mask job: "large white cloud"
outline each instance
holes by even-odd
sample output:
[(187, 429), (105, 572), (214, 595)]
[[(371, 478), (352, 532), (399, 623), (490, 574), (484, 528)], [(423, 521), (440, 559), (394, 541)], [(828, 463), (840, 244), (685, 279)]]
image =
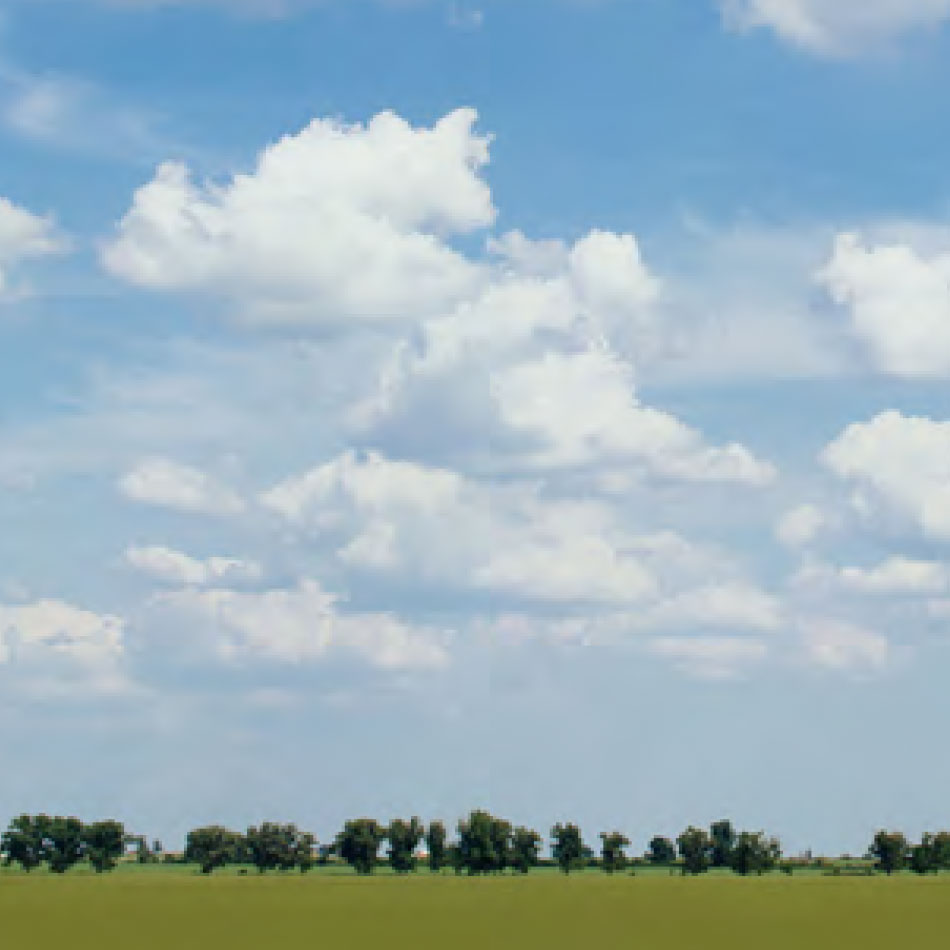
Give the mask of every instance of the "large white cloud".
[(198, 559), (171, 548), (156, 545), (145, 547), (129, 547), (125, 553), (125, 560), (130, 566), (143, 573), (162, 582), (176, 585), (201, 586), (234, 582), (259, 580), (263, 574), (262, 566), (257, 562), (239, 558), (215, 556), (205, 559)]
[(892, 651), (888, 639), (880, 634), (855, 624), (833, 620), (815, 620), (804, 623), (801, 630), (802, 644), (806, 660), (814, 666), (836, 672), (859, 673), (874, 673), (885, 669), (890, 662)]
[(739, 29), (772, 28), (783, 40), (817, 53), (835, 55), (855, 53), (868, 46), (875, 47), (914, 30), (937, 27), (950, 18), (950, 0), (719, 0), (728, 24)]
[(479, 268), (446, 244), (445, 237), (485, 227), (495, 219), (489, 189), (478, 173), (488, 160), (489, 139), (475, 132), (476, 112), (460, 108), (429, 128), (414, 128), (393, 113), (381, 113), (364, 126), (320, 120), (270, 146), (260, 156), (255, 169), (224, 184), (196, 183), (186, 166), (168, 162), (137, 194), (114, 239), (103, 251), (103, 261), (113, 273), (139, 285), (157, 290), (208, 293), (231, 301), (250, 318), (316, 322), (377, 321), (437, 312), (473, 291), (479, 280)]
[(837, 303), (848, 307), (855, 332), (869, 346), (878, 366), (886, 372), (905, 377), (929, 377), (950, 375), (950, 252), (925, 255), (908, 244), (865, 245), (856, 234), (844, 234), (837, 239), (833, 256), (818, 277)]
[(914, 526), (929, 538), (950, 541), (950, 422), (941, 422), (922, 417), (907, 417), (894, 410), (879, 415), (867, 423), (857, 423), (850, 426), (823, 451), (821, 460), (837, 475), (853, 484), (855, 506), (866, 515), (895, 517)]
[(229, 516), (239, 514), (244, 510), (245, 504), (238, 494), (203, 471), (163, 458), (151, 458), (142, 461), (122, 476), (118, 486), (122, 494), (132, 500), (146, 504), (179, 510), (184, 512), (218, 516)]
[(0, 195), (0, 296), (8, 289), (9, 279), (8, 269), (13, 265), (25, 259), (45, 256), (57, 253), (64, 249), (65, 243), (51, 218), (36, 215)]
[(160, 595), (152, 604), (157, 608), (171, 611), (203, 625), (212, 637), (215, 651), (224, 659), (240, 661), (263, 660), (294, 664), (348, 657), (385, 670), (440, 669), (449, 662), (447, 643), (448, 632), (410, 625), (389, 614), (344, 612), (339, 608), (339, 598), (327, 592), (316, 581), (304, 580), (295, 589), (242, 592), (225, 589), (201, 591), (192, 589)]
[(671, 661), (682, 673), (696, 678), (717, 680), (734, 678), (765, 660), (768, 654), (768, 646), (761, 640), (732, 637), (659, 637), (649, 643), (649, 651), (657, 656)]

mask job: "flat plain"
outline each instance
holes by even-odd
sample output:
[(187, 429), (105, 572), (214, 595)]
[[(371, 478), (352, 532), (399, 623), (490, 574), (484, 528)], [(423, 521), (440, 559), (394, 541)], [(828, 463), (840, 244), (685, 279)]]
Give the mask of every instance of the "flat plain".
[(214, 948), (233, 950), (331, 945), (343, 948), (399, 947), (416, 948), (581, 948), (585, 947), (700, 948), (796, 948), (885, 948), (943, 944), (950, 927), (950, 877), (836, 878), (811, 875), (743, 879), (711, 875), (693, 880), (654, 874), (611, 876), (588, 872), (567, 877), (542, 871), (525, 877), (386, 876), (364, 879), (339, 874), (212, 876), (179, 870), (135, 873), (48, 875), (0, 875), (0, 920), (4, 946), (41, 948), (132, 948), (136, 950)]

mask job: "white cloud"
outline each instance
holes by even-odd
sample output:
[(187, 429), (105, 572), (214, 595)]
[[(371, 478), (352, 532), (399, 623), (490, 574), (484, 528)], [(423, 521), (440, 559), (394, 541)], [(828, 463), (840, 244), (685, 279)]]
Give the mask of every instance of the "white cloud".
[(915, 560), (901, 557), (894, 557), (872, 568), (845, 567), (840, 570), (840, 580), (843, 587), (857, 592), (873, 594), (933, 594), (945, 591), (950, 587), (950, 569), (947, 565), (937, 562)]
[(205, 559), (196, 559), (176, 550), (161, 546), (144, 547), (129, 547), (125, 553), (125, 561), (135, 569), (162, 582), (175, 585), (204, 586), (221, 583), (259, 580), (264, 572), (257, 562), (241, 559), (215, 556)]
[(346, 613), (339, 609), (337, 597), (324, 591), (318, 583), (307, 579), (294, 589), (252, 593), (221, 589), (202, 591), (192, 589), (161, 595), (153, 604), (205, 624), (214, 638), (216, 653), (229, 660), (264, 660), (295, 664), (348, 656), (385, 670), (440, 669), (448, 664), (447, 633), (430, 628), (409, 626), (390, 614)]
[(145, 459), (124, 475), (119, 482), (119, 489), (127, 498), (146, 504), (174, 509), (185, 512), (217, 516), (230, 516), (239, 514), (244, 511), (245, 505), (239, 495), (204, 472), (163, 458)]
[(818, 277), (837, 304), (848, 307), (855, 333), (870, 347), (877, 364), (885, 372), (904, 377), (941, 377), (950, 374), (950, 253), (924, 255), (907, 244), (893, 244), (868, 247), (854, 233), (838, 236), (832, 258)]
[(823, 451), (821, 459), (835, 474), (855, 484), (854, 505), (866, 516), (885, 515), (908, 521), (930, 538), (950, 541), (950, 422), (938, 422), (924, 417), (906, 417), (895, 411), (880, 414), (869, 422), (852, 424)]
[(59, 234), (52, 218), (38, 216), (0, 196), (0, 296), (9, 289), (9, 268), (23, 260), (59, 253), (65, 248), (65, 242)]
[(156, 290), (201, 292), (223, 297), (251, 318), (312, 322), (405, 319), (439, 311), (475, 290), (481, 270), (449, 247), (443, 237), (486, 227), (495, 219), (489, 189), (478, 173), (488, 160), (489, 139), (474, 132), (476, 112), (460, 108), (429, 128), (414, 128), (393, 113), (381, 113), (364, 126), (317, 119), (297, 135), (288, 136), (263, 151), (253, 173), (236, 175), (227, 184), (195, 183), (187, 166), (167, 162), (137, 194), (115, 240), (103, 250), (103, 261), (113, 273), (133, 283)]
[(862, 627), (838, 621), (818, 620), (802, 625), (802, 644), (806, 659), (815, 666), (839, 672), (877, 672), (886, 668), (891, 657), (891, 649), (887, 638)]
[(711, 585), (684, 591), (659, 603), (644, 613), (642, 624), (648, 628), (729, 628), (734, 630), (775, 631), (782, 625), (782, 605), (776, 597), (741, 582)]
[(655, 655), (672, 661), (679, 670), (687, 675), (702, 679), (730, 679), (740, 675), (750, 667), (762, 662), (769, 652), (765, 643), (756, 639), (706, 637), (684, 638), (663, 637), (654, 639), (649, 645), (649, 651)]
[(812, 542), (826, 525), (826, 518), (821, 509), (811, 504), (805, 504), (787, 511), (780, 519), (776, 527), (776, 536), (783, 545), (790, 548), (798, 548), (806, 546)]
[(18, 675), (32, 678), (47, 691), (69, 691), (73, 689), (99, 693), (120, 692), (128, 687), (120, 666), (125, 650), (125, 621), (118, 616), (97, 614), (59, 601), (41, 600), (33, 603), (15, 606), (0, 605), (0, 664), (15, 666)]
[(938, 27), (950, 18), (950, 0), (719, 0), (727, 23), (734, 28), (746, 30), (762, 27), (772, 28), (783, 40), (816, 53), (830, 55), (852, 54), (868, 47), (877, 47), (912, 31)]

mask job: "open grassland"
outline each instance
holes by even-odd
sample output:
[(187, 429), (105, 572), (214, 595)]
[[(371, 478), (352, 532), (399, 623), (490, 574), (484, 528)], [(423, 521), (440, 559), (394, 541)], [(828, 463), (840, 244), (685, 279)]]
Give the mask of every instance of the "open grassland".
[(117, 873), (106, 876), (0, 875), (0, 924), (4, 946), (42, 948), (133, 948), (137, 950), (219, 948), (230, 950), (331, 945), (343, 948), (577, 948), (603, 946), (658, 948), (795, 948), (880, 948), (944, 945), (950, 928), (950, 877), (838, 878), (814, 876), (741, 879), (728, 876), (691, 879), (654, 875), (608, 877), (600, 874), (473, 878), (427, 875), (363, 879), (335, 874), (206, 877), (180, 870), (176, 873)]

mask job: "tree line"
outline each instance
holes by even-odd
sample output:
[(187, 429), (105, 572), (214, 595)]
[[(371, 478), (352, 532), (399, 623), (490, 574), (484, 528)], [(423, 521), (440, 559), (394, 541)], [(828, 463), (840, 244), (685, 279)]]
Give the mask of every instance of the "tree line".
[[(362, 875), (371, 875), (384, 860), (396, 874), (412, 874), (423, 861), (432, 873), (452, 869), (458, 874), (481, 875), (509, 872), (525, 874), (542, 863), (543, 837), (533, 829), (513, 824), (480, 809), (457, 822), (455, 838), (450, 843), (444, 822), (422, 823), (419, 818), (395, 819), (387, 825), (370, 818), (349, 819), (330, 845), (319, 847), (315, 836), (290, 824), (266, 822), (240, 833), (215, 824), (190, 830), (180, 861), (197, 865), (205, 875), (228, 865), (253, 866), (260, 872), (297, 870), (303, 873), (334, 856)], [(64, 873), (81, 861), (88, 861), (97, 873), (111, 871), (131, 847), (140, 864), (161, 859), (162, 845), (128, 833), (121, 822), (109, 820), (86, 823), (74, 817), (22, 815), (12, 820), (0, 839), (0, 852), (6, 866), (16, 864), (28, 872), (45, 864), (53, 873)], [(796, 863), (784, 860), (779, 840), (762, 832), (737, 831), (727, 818), (713, 823), (708, 830), (690, 826), (674, 839), (655, 835), (640, 862), (688, 875), (699, 875), (711, 869), (729, 869), (740, 875), (764, 874), (778, 869), (791, 874)], [(950, 832), (927, 833), (914, 845), (901, 833), (881, 830), (874, 836), (867, 853), (877, 870), (890, 874), (906, 868), (921, 874), (950, 870)], [(580, 828), (574, 823), (558, 823), (550, 830), (551, 862), (566, 874), (594, 865), (609, 874), (622, 872), (632, 863), (626, 851), (632, 842), (620, 831), (601, 832), (599, 856), (584, 841)]]

